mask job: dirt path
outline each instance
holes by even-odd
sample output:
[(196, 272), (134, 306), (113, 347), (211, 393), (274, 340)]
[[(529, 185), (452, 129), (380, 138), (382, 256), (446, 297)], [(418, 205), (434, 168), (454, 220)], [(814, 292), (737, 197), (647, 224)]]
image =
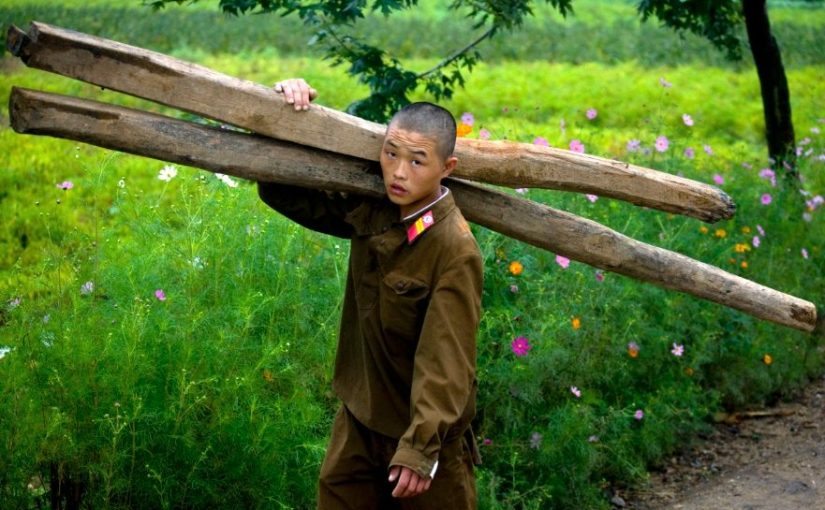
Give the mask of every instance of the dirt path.
[(795, 401), (767, 410), (772, 416), (757, 418), (744, 418), (733, 423), (716, 425), (713, 435), (690, 451), (672, 459), (664, 470), (651, 474), (649, 485), (637, 493), (627, 495), (626, 508), (641, 510), (675, 509), (680, 510), (825, 510), (825, 376), (806, 388)]

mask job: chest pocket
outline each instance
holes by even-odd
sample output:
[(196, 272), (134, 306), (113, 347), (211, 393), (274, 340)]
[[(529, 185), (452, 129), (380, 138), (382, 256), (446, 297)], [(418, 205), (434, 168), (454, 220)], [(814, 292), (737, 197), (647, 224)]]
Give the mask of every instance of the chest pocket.
[(384, 276), (379, 294), (380, 308), (380, 317), (385, 336), (388, 340), (390, 351), (398, 355), (413, 355), (429, 301), (430, 289), (426, 283), (396, 272), (392, 272)]

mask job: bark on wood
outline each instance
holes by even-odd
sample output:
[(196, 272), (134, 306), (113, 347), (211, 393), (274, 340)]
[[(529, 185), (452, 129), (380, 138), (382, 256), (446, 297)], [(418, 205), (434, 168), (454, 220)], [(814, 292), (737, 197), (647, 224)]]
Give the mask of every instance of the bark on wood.
[[(107, 148), (194, 166), (253, 180), (281, 182), (322, 189), (353, 191), (373, 196), (383, 196), (383, 185), (374, 163), (259, 136), (207, 127), (165, 117), (75, 98), (14, 88), (10, 100), (10, 112), (13, 128), (20, 133), (42, 134), (81, 141)], [(592, 221), (514, 196), (456, 179), (450, 179), (448, 183), (460, 208), (470, 221), (536, 246), (600, 268), (687, 293), (743, 311), (756, 317), (805, 331), (813, 331), (817, 320), (816, 307), (811, 303), (766, 287), (679, 254), (639, 242)]]
[[(769, 157), (776, 161), (780, 169), (785, 168), (789, 176), (798, 177), (798, 171), (795, 167), (795, 139), (789, 89), (779, 47), (777, 42), (771, 31), (766, 0), (742, 0), (742, 7), (750, 46), (759, 79), (766, 130)], [(788, 167), (784, 167), (783, 162), (788, 163)]]
[[(35, 22), (27, 34), (11, 26), (7, 39), (7, 47), (29, 66), (74, 78), (238, 126), (263, 135), (369, 160), (378, 160), (385, 127), (316, 104), (307, 112), (296, 113), (272, 88), (218, 73), (210, 69), (147, 50), (100, 38)], [(460, 164), (454, 175), (472, 180), (513, 187), (544, 188), (593, 194), (624, 200), (638, 205), (690, 216), (709, 222), (730, 218), (736, 210), (731, 198), (716, 187), (634, 165), (564, 150), (511, 142), (494, 142), (459, 138), (456, 149)]]

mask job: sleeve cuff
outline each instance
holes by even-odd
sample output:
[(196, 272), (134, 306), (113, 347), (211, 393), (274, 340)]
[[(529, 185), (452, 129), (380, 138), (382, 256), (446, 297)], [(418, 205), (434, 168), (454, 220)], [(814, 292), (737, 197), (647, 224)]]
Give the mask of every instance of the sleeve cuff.
[(430, 459), (425, 456), (420, 451), (409, 448), (398, 448), (391, 460), (390, 466), (403, 466), (413, 470), (421, 477), (430, 479), (434, 477), (438, 467), (438, 459)]

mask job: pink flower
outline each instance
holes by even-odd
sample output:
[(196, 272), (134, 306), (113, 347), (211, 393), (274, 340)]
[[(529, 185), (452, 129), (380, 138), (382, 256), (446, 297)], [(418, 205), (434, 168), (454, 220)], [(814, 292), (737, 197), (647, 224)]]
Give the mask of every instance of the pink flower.
[(590, 120), (592, 120), (596, 118), (598, 114), (597, 110), (595, 108), (591, 108), (586, 111), (586, 117)]
[(769, 205), (772, 201), (772, 197), (770, 194), (766, 193), (761, 196), (760, 200), (763, 206), (764, 205)]
[(530, 344), (528, 339), (522, 336), (519, 336), (512, 341), (511, 346), (512, 352), (518, 357), (522, 357), (527, 355), (532, 348)]
[(683, 114), (682, 117), (683, 123), (687, 126), (693, 126), (694, 122), (692, 118), (689, 114)]
[(469, 126), (472, 126), (474, 122), (474, 118), (473, 114), (468, 112), (464, 112), (461, 117), (461, 122)]
[(720, 174), (716, 174), (713, 176), (713, 180), (715, 184), (719, 185), (723, 185), (724, 183), (724, 179)]
[(509, 288), (510, 292), (515, 294), (519, 292), (519, 287), (515, 284), (511, 284)]
[(576, 139), (575, 139), (570, 142), (569, 146), (571, 151), (579, 153), (584, 153), (585, 151), (585, 147), (580, 140)]
[(640, 141), (636, 139), (632, 139), (627, 142), (627, 151), (630, 152), (637, 152), (640, 148)]
[(484, 438), (482, 441), (482, 445), (487, 446), (493, 445), (491, 444), (493, 443), (492, 439), (488, 438)]
[(557, 264), (563, 268), (565, 269), (569, 267), (570, 261), (569, 259), (560, 255), (557, 255), (555, 259)]
[(66, 180), (56, 185), (56, 187), (65, 191), (65, 190), (69, 190), (73, 188), (74, 186), (72, 182), (73, 181)]
[(705, 144), (703, 147), (704, 152), (708, 154), (708, 155), (712, 155), (713, 153), (713, 151), (710, 145)]
[(519, 194), (526, 194), (528, 191), (528, 189), (526, 188), (516, 188), (514, 191)]
[(581, 391), (575, 386), (571, 386), (570, 389), (571, 392), (575, 397), (580, 398), (581, 396)]
[(776, 174), (771, 168), (765, 168), (759, 171), (759, 177), (770, 180), (773, 187), (777, 186), (776, 185)]
[(490, 131), (485, 128), (482, 128), (479, 132), (479, 138), (483, 140), (487, 140), (489, 139), (491, 135)]
[(586, 198), (592, 203), (595, 203), (598, 199), (599, 198), (597, 195), (591, 194), (585, 194)]
[(757, 230), (762, 237), (765, 237), (765, 231), (761, 225), (757, 224), (756, 226)]
[(660, 85), (665, 88), (669, 88), (672, 87), (672, 83), (668, 82), (664, 77), (660, 77), (659, 80)]
[(634, 414), (634, 418), (638, 421), (640, 421), (644, 418), (645, 414), (643, 410), (639, 409), (637, 409)]
[(809, 254), (806, 248), (802, 248), (801, 250), (801, 254), (804, 259), (808, 259), (809, 258)]
[(600, 282), (600, 283), (604, 281), (605, 277), (602, 271), (596, 270), (594, 276), (596, 280), (596, 281)]
[(549, 147), (549, 143), (548, 140), (543, 137), (536, 137), (533, 142), (533, 144), (541, 146)]
[(165, 301), (166, 297), (165, 292), (161, 289), (157, 289), (154, 293), (155, 297), (160, 301)]
[(656, 150), (660, 152), (664, 152), (668, 149), (669, 145), (669, 141), (667, 137), (663, 135), (656, 138), (655, 146)]
[(670, 350), (672, 354), (677, 357), (681, 357), (684, 353), (684, 346), (680, 344), (676, 344), (675, 342), (671, 345), (674, 347)]
[(684, 150), (684, 156), (688, 159), (694, 159), (695, 155), (695, 150), (691, 147), (686, 147)]
[(752, 244), (754, 248), (758, 248), (760, 246), (761, 242), (760, 237), (758, 236), (754, 236), (752, 240)]

